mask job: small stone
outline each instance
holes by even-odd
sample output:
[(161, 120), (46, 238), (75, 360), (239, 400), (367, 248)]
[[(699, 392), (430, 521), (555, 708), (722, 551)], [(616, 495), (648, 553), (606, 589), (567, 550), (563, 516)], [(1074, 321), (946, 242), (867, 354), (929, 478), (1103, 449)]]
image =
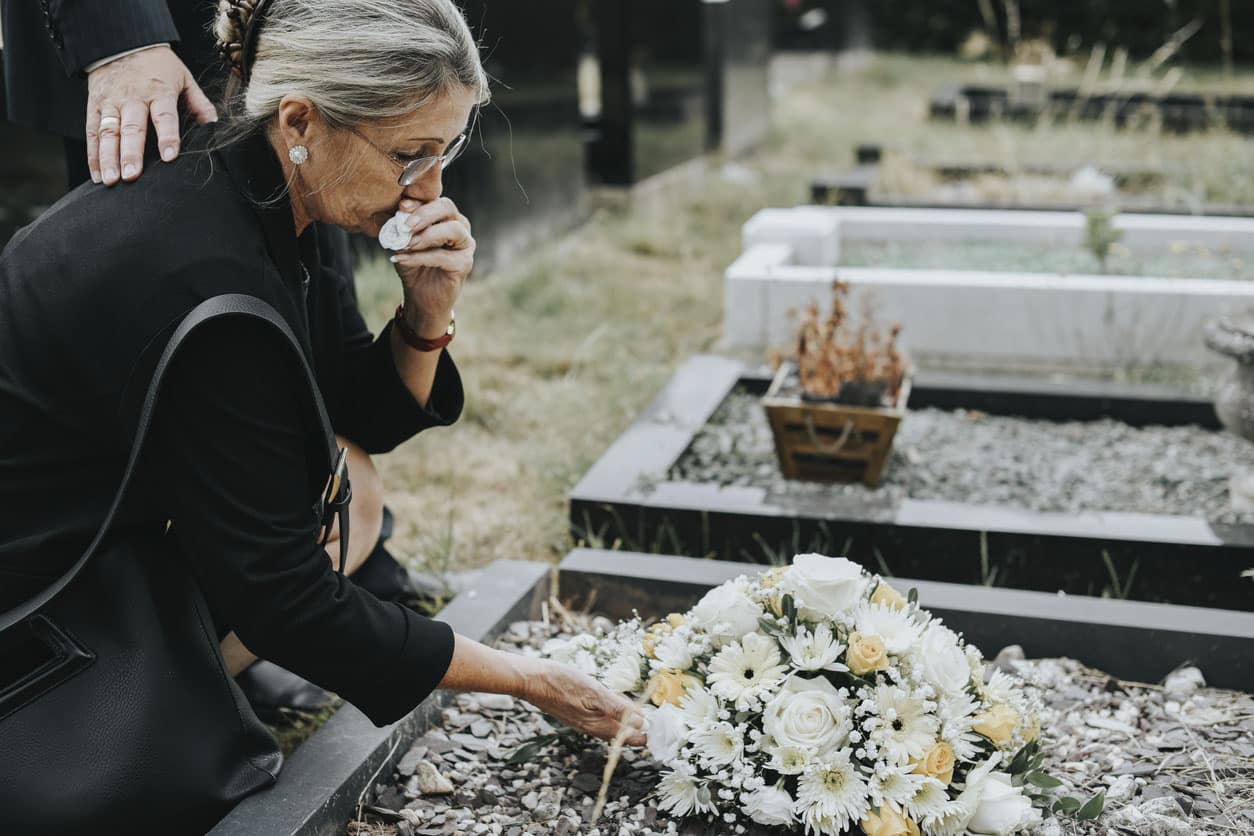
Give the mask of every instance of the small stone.
[(474, 696), (482, 708), (495, 711), (511, 711), (515, 710), (516, 704), (514, 699), (508, 695), (484, 693), (478, 693)]
[(450, 794), (454, 792), (454, 787), (450, 780), (442, 775), (436, 767), (428, 761), (423, 761), (416, 765), (415, 774), (417, 778), (418, 790), (425, 795)]
[(1135, 778), (1131, 775), (1126, 775), (1117, 776), (1106, 792), (1107, 803), (1114, 805), (1121, 805), (1131, 800), (1137, 792), (1137, 786)]
[(532, 790), (522, 797), (521, 803), (525, 809), (534, 810), (539, 802), (539, 794)]
[(478, 738), (486, 738), (493, 732), (494, 726), (491, 721), (484, 719), (473, 722), (470, 727), (471, 734)]
[(596, 774), (586, 773), (579, 773), (571, 780), (571, 786), (585, 793), (592, 794), (599, 791), (601, 784), (601, 780)]
[(1205, 686), (1205, 680), (1200, 670), (1192, 666), (1186, 666), (1170, 673), (1164, 682), (1164, 692), (1167, 696), (1176, 701), (1184, 701)]
[(418, 763), (426, 757), (428, 750), (427, 746), (415, 745), (408, 750), (397, 766), (397, 771), (404, 776), (409, 776), (413, 775)]
[(993, 666), (999, 670), (1008, 673), (1014, 673), (1015, 669), (1012, 663), (1024, 661), (1026, 657), (1024, 650), (1021, 646), (1017, 644), (1004, 647), (997, 655), (993, 661)]

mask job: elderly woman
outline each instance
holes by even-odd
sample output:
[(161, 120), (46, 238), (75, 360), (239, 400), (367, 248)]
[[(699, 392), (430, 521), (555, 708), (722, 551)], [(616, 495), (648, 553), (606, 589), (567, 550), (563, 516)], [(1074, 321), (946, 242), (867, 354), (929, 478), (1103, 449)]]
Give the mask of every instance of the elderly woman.
[[(442, 192), (441, 171), (463, 148), (475, 108), (488, 93), (476, 46), (453, 0), (222, 0), (215, 30), (235, 73), (226, 118), (187, 137), (184, 156), (121, 188), (82, 185), (12, 239), (0, 261), (0, 613), (62, 574), (82, 553), (109, 505), (132, 439), (137, 406), (171, 330), (194, 306), (221, 293), (251, 294), (280, 312), (303, 343), (336, 430), (369, 453), (385, 452), (424, 428), (452, 423), (462, 408), (462, 387), (448, 351), (455, 302), (472, 265), (474, 245), (469, 222)], [(607, 738), (638, 721), (629, 702), (570, 668), (491, 650), (397, 604), (384, 604), (339, 575), (318, 540), (319, 521), (309, 512), (327, 477), (326, 448), (308, 406), (308, 388), (292, 348), (256, 319), (226, 316), (195, 329), (168, 370), (141, 462), (114, 529), (166, 526), (176, 552), (207, 600), (215, 625), (235, 630), (221, 650), (231, 674), (248, 664), (249, 650), (337, 693), (382, 726), (404, 716), (437, 687), (517, 694), (579, 730)], [(316, 221), (373, 236), (399, 211), (408, 214), (408, 244), (393, 257), (401, 292), (396, 318), (372, 341), (354, 305), (321, 267), (309, 226)], [(128, 114), (100, 113), (105, 130), (127, 120)], [(20, 706), (0, 724), (22, 723)], [(108, 772), (110, 755), (90, 767)]]

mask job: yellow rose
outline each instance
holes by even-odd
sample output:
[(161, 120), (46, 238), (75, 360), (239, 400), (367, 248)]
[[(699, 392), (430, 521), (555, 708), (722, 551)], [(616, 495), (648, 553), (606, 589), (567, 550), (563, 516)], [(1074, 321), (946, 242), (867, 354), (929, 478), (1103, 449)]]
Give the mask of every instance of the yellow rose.
[(951, 745), (942, 741), (937, 741), (928, 751), (923, 758), (915, 763), (914, 773), (934, 778), (947, 786), (952, 782), (955, 763), (955, 754)]
[(671, 613), (666, 618), (666, 622), (672, 628), (677, 628), (685, 624), (686, 620), (685, 616), (679, 613)]
[(660, 706), (664, 703), (669, 703), (678, 707), (681, 699), (689, 688), (701, 685), (700, 680), (693, 676), (673, 669), (665, 669), (656, 673), (649, 682), (646, 688), (646, 692), (655, 706)]
[(885, 605), (898, 610), (908, 607), (908, 600), (887, 583), (881, 581), (877, 586), (869, 601), (873, 605)]
[(875, 635), (863, 635), (857, 632), (852, 632), (849, 637), (846, 662), (853, 674), (861, 676), (874, 671), (884, 669), (888, 664), (884, 644), (881, 638)]
[(1012, 741), (1014, 732), (1020, 722), (1020, 716), (1014, 709), (1004, 703), (997, 703), (974, 718), (972, 729), (977, 733), (985, 737), (1000, 748), (1006, 748)]
[(885, 805), (879, 808), (878, 812), (874, 811), (869, 811), (861, 821), (861, 828), (867, 836), (920, 836), (920, 831), (918, 825), (910, 819), (889, 806)]
[(769, 609), (778, 617), (783, 617), (782, 602), (782, 596), (774, 596), (769, 599), (768, 603)]
[(649, 658), (653, 658), (657, 643), (669, 633), (672, 629), (671, 625), (666, 622), (658, 622), (649, 627), (642, 639), (642, 650), (645, 656)]

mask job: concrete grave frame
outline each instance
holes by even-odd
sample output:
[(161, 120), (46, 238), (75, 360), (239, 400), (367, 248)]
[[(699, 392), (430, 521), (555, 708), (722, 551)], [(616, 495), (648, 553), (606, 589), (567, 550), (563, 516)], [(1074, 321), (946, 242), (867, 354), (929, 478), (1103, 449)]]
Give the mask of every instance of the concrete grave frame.
[[(1254, 597), (1239, 573), (1254, 565), (1254, 526), (1220, 526), (1198, 517), (1106, 512), (1040, 513), (1006, 507), (928, 500), (894, 500), (882, 495), (817, 499), (806, 496), (774, 495), (762, 488), (668, 481), (666, 475), (725, 397), (738, 386), (764, 393), (770, 378), (727, 358), (699, 354), (683, 364), (658, 397), (589, 470), (570, 494), (570, 520), (577, 543), (623, 543), (625, 548), (763, 562), (767, 551), (810, 551), (816, 545), (838, 551), (848, 543), (848, 557), (877, 568), (881, 557), (893, 573), (927, 580), (977, 584), (981, 582), (980, 550), (986, 547), (1006, 584), (1025, 589), (1096, 594), (1110, 579), (1103, 552), (1123, 574), (1139, 564), (1133, 597), (1238, 610), (1254, 610)], [(1140, 424), (1197, 424), (1214, 429), (1218, 426), (1209, 402), (1155, 387), (1040, 383), (994, 377), (920, 372), (914, 380), (911, 407), (962, 408), (1034, 418), (1088, 420), (1105, 416)]]
[[(1153, 604), (1059, 597), (1047, 594), (900, 580), (899, 586), (918, 588), (921, 602), (990, 656), (1005, 644), (1020, 643), (1029, 656), (1073, 655), (1122, 679), (1154, 682), (1185, 660), (1200, 666), (1212, 686), (1254, 690), (1254, 615)], [(538, 617), (540, 603), (554, 593), (580, 607), (591, 603), (596, 610), (614, 618), (629, 617), (634, 609), (647, 619), (692, 606), (706, 590), (746, 571), (744, 564), (620, 552), (575, 550), (560, 563), (556, 590), (550, 564), (499, 561), (486, 569), (476, 597), (459, 596), (439, 617), (461, 632), (490, 642), (515, 620)], [(360, 798), (378, 776), (387, 776), (413, 740), (436, 722), (443, 700), (431, 698), (398, 724), (378, 730), (351, 707), (345, 707), (291, 756), (274, 788), (245, 800), (210, 832), (210, 836), (325, 836), (342, 833)]]
[[(838, 267), (842, 240), (944, 241), (981, 240), (1080, 247), (1086, 221), (1081, 213), (1007, 210), (913, 209), (809, 206), (758, 211), (743, 227), (743, 254), (724, 272), (725, 342), (734, 348), (787, 344), (794, 326), (787, 312), (814, 299), (825, 305), (836, 277), (872, 294), (881, 321), (901, 322), (907, 347), (923, 365), (974, 368), (1049, 368), (1162, 366), (1198, 370), (1214, 368), (1217, 361), (1201, 342), (1201, 323), (1236, 306), (1254, 306), (1254, 281), (991, 272)], [(1123, 214), (1113, 219), (1128, 245), (1156, 251), (1177, 242), (1254, 254), (1254, 218)]]

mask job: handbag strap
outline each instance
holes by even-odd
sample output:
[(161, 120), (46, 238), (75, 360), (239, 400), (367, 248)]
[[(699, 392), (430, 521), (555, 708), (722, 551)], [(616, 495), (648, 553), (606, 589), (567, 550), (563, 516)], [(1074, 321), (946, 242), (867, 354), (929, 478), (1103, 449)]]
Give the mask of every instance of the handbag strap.
[(176, 328), (157, 363), (144, 399), (128, 460), (112, 504), (92, 541), (77, 562), (56, 581), (29, 600), (0, 615), (0, 632), (22, 621), (45, 605), (74, 580), (103, 541), (121, 505), (136, 468), (151, 422), (163, 379), (173, 359), (189, 335), (198, 327), (212, 320), (234, 315), (249, 316), (273, 325), (294, 348), (312, 392), (320, 422), (326, 435), (329, 455), (334, 470), (330, 482), (334, 492), (325, 498), (327, 510), (338, 513), (341, 529), (339, 548), (341, 574), (346, 561), (348, 538), (348, 515), (346, 511), (351, 494), (348, 480), (342, 470), (344, 458), (338, 447), (329, 417), (318, 389), (315, 377), (298, 339), (285, 319), (266, 301), (245, 294), (226, 294), (213, 297), (197, 305)]

